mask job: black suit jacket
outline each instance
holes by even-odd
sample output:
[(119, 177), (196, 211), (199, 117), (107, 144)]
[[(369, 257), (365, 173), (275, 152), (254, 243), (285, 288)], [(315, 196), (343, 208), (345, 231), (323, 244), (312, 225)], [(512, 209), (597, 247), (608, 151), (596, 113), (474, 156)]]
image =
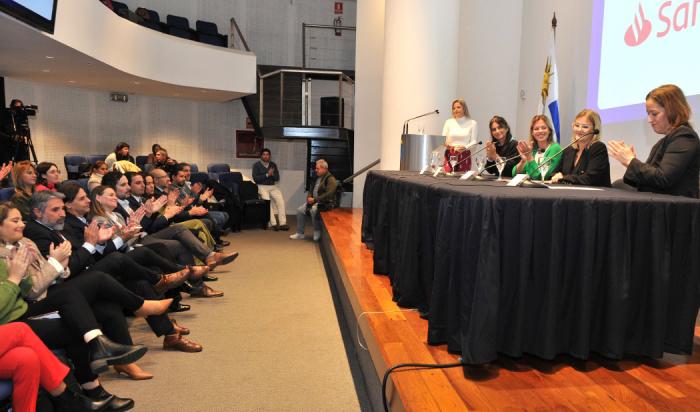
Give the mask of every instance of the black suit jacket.
[(654, 145), (646, 162), (635, 159), (631, 161), (624, 176), (624, 182), (635, 187), (640, 191), (645, 191), (697, 198), (700, 180), (700, 140), (694, 130), (689, 125), (681, 125)]
[[(151, 234), (159, 231), (169, 226), (170, 224), (168, 220), (165, 217), (158, 213), (155, 213), (150, 216), (144, 216), (140, 224), (146, 233)], [(136, 210), (141, 207), (143, 203), (139, 201), (135, 198), (133, 196), (129, 196), (127, 199), (132, 210)], [(118, 209), (124, 210), (120, 205)]]
[(577, 165), (574, 165), (578, 149), (571, 147), (566, 148), (562, 154), (562, 157), (553, 173), (561, 172), (563, 176), (562, 182), (579, 185), (611, 187), (609, 158), (605, 144), (599, 141), (591, 144), (589, 148), (585, 149), (582, 154)]
[[(61, 232), (71, 243), (73, 253), (79, 252), (80, 249), (85, 250), (82, 246), (85, 242), (84, 237), (84, 231), (87, 224), (83, 223), (79, 218), (67, 213), (63, 231)], [(92, 255), (95, 261), (108, 254), (118, 250), (112, 241), (106, 243), (102, 254), (96, 253)]]
[[(53, 243), (57, 245), (68, 239), (63, 237), (58, 231), (49, 228), (37, 222), (33, 219), (29, 219), (24, 230), (24, 235), (35, 243), (39, 249), (42, 255), (48, 258), (49, 254), (50, 246)], [(72, 276), (77, 275), (82, 272), (88, 267), (95, 263), (94, 257), (89, 251), (82, 247), (82, 242), (76, 247), (71, 241), (72, 253), (70, 257), (68, 266)]]

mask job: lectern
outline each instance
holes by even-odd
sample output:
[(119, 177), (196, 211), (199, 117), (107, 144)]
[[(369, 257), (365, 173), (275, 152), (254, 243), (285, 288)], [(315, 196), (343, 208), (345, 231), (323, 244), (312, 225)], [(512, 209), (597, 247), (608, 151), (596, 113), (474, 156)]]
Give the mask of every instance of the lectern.
[(414, 134), (403, 134), (401, 140), (400, 170), (417, 171), (421, 171), (425, 167), (430, 165), (431, 157), (434, 150), (442, 148), (445, 142), (445, 136), (436, 135)]

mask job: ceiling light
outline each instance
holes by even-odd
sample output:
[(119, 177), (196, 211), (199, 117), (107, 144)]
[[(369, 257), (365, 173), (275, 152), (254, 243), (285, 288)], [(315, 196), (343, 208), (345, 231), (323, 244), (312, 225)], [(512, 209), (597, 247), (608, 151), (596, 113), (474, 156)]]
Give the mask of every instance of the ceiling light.
[(52, 56), (47, 56), (49, 55), (45, 56), (47, 60), (48, 59), (53, 59), (56, 57)]
[(69, 80), (68, 83), (72, 83), (72, 84), (77, 82), (74, 80)]
[(133, 84), (138, 85), (140, 85), (140, 82), (136, 81), (134, 81)]
[(45, 73), (49, 73), (51, 71), (48, 69), (42, 69), (44, 70), (40, 70)]

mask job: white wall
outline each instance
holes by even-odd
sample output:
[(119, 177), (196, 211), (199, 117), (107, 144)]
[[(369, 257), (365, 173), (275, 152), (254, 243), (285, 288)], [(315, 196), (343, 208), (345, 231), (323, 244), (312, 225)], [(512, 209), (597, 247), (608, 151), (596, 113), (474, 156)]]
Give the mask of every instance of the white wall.
[[(168, 14), (181, 16), (188, 19), (191, 28), (195, 27), (196, 19), (215, 22), (221, 34), (230, 34), (230, 17), (235, 18), (252, 51), (258, 56), (258, 64), (302, 67), (302, 44), (301, 27), (302, 23), (332, 25), (334, 17), (334, 1), (304, 0), (209, 0), (203, 1), (181, 0), (124, 0), (132, 11), (139, 7), (144, 7), (158, 11), (161, 21), (165, 21)], [(328, 49), (325, 55), (322, 49), (315, 53), (315, 57), (321, 61), (328, 59), (340, 62), (354, 62), (354, 50), (347, 48), (343, 56), (337, 56), (333, 49)], [(356, 0), (343, 0), (344, 11), (342, 17), (344, 26), (356, 26)], [(353, 37), (353, 32), (345, 32), (340, 36), (344, 39)], [(332, 67), (336, 69), (346, 69), (346, 67)]]

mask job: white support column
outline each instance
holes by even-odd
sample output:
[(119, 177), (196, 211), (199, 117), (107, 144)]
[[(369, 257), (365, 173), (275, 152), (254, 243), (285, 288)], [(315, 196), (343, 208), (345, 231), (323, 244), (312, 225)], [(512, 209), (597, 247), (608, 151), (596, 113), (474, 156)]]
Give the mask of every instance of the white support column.
[(460, 32), (459, 28), (460, 2), (456, 0), (385, 0), (384, 64), (382, 113), (381, 168), (385, 170), (398, 170), (400, 161), (400, 141), (403, 122), (408, 118), (436, 109), (440, 109), (440, 114), (420, 119), (411, 124), (411, 133), (420, 127), (428, 134), (440, 134), (443, 122), (450, 116), (450, 103), (456, 97), (458, 53)]

